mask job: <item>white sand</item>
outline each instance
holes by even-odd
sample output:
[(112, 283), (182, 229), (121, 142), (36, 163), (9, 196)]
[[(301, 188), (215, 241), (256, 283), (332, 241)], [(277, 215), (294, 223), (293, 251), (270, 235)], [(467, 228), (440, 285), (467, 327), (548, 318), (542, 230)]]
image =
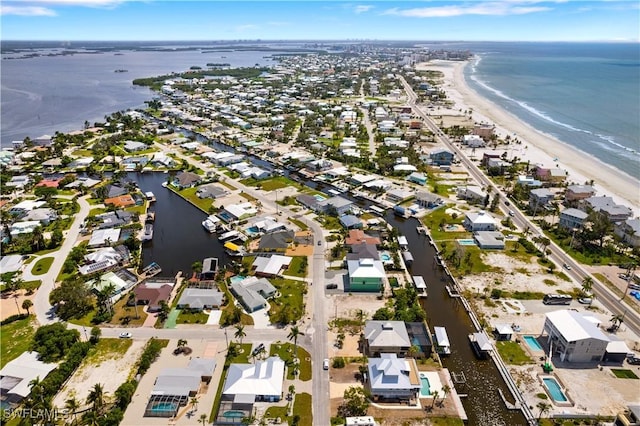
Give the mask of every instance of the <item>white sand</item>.
[[(569, 173), (567, 181), (581, 184), (594, 179), (598, 195), (611, 196), (618, 203), (632, 207), (635, 216), (640, 215), (640, 182), (632, 177), (600, 161), (596, 158), (580, 151), (550, 136), (539, 131), (480, 95), (469, 87), (465, 80), (463, 72), (468, 62), (434, 61), (417, 65), (418, 70), (436, 70), (444, 73), (444, 83), (441, 87), (447, 94), (448, 99), (456, 103), (450, 110), (451, 114), (471, 109), (474, 122), (494, 124), (498, 135), (502, 138), (508, 135), (513, 135), (523, 142), (519, 147), (518, 157), (528, 160), (533, 164), (541, 164), (549, 168), (558, 166)], [(442, 110), (436, 110), (436, 114), (447, 113)], [(557, 163), (552, 160), (558, 158)]]

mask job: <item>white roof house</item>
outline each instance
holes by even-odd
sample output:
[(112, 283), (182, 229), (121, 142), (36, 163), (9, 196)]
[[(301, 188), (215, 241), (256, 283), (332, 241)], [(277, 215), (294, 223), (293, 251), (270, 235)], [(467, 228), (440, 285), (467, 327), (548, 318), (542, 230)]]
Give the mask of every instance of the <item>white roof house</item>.
[(362, 259), (358, 260), (348, 260), (348, 266), (349, 276), (352, 278), (382, 278), (386, 276), (383, 263), (380, 261), (372, 259)]
[(40, 353), (34, 352), (23, 352), (19, 357), (7, 363), (0, 371), (0, 388), (2, 392), (9, 400), (18, 401), (26, 397), (30, 394), (31, 390), (29, 383), (36, 378), (44, 379), (58, 365), (54, 363), (44, 363), (38, 359)]
[(421, 388), (421, 383), (417, 371), (417, 367), (413, 358), (397, 358), (396, 354), (381, 354), (381, 358), (369, 358), (369, 363), (368, 367), (370, 386), (372, 395), (386, 398), (405, 399), (412, 399), (416, 397)]
[(23, 264), (23, 257), (20, 255), (5, 255), (0, 258), (0, 269), (1, 273), (14, 272), (19, 271)]
[(599, 362), (604, 355), (610, 340), (601, 330), (597, 325), (578, 312), (569, 310), (559, 310), (546, 314), (543, 332), (547, 333), (549, 337), (552, 354), (560, 357), (561, 361), (576, 362)]
[(46, 205), (46, 201), (24, 200), (15, 205), (11, 207), (9, 211), (12, 213), (24, 213), (43, 206)]
[(367, 348), (367, 353), (374, 356), (384, 353), (395, 353), (403, 356), (411, 346), (411, 342), (404, 321), (385, 321), (371, 320), (366, 322), (364, 332)]
[(221, 306), (224, 298), (224, 294), (216, 289), (196, 288), (189, 287), (183, 291), (177, 305), (179, 307), (184, 307), (188, 306), (191, 309), (203, 309), (217, 307)]
[(121, 229), (117, 228), (110, 228), (106, 229), (95, 230), (92, 234), (88, 244), (89, 247), (93, 247), (107, 245), (110, 243), (114, 243), (118, 241), (120, 236)]
[(285, 366), (284, 361), (277, 356), (272, 356), (263, 361), (258, 361), (254, 364), (231, 364), (228, 370), (227, 377), (223, 391), (223, 395), (233, 396), (244, 395), (254, 396), (260, 400), (279, 401), (282, 395)]
[(9, 228), (10, 234), (13, 236), (21, 234), (25, 234), (32, 233), (35, 229), (41, 225), (40, 221), (28, 221), (16, 222), (10, 225)]
[(466, 214), (463, 223), (464, 227), (470, 231), (474, 232), (477, 231), (493, 231), (497, 229), (497, 221), (488, 213), (484, 211), (480, 211), (478, 212), (470, 212)]
[(252, 266), (256, 268), (255, 272), (260, 275), (264, 275), (273, 276), (279, 274), (282, 269), (286, 269), (290, 264), (293, 258), (289, 256), (277, 255), (273, 255), (269, 257), (260, 256), (256, 257), (254, 261)]

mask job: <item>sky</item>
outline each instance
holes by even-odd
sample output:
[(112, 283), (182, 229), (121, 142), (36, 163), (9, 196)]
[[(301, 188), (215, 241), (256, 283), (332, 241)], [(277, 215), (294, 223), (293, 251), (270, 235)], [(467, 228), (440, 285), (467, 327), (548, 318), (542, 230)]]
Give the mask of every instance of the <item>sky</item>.
[(426, 1), (413, 2), (387, 1), (344, 2), (340, 1), (237, 1), (87, 0), (2, 0), (0, 7), (0, 35), (3, 40), (52, 40), (61, 41), (88, 40), (312, 40), (406, 40), (519, 41), (640, 41), (640, 2), (633, 0), (576, 1), (572, 0)]

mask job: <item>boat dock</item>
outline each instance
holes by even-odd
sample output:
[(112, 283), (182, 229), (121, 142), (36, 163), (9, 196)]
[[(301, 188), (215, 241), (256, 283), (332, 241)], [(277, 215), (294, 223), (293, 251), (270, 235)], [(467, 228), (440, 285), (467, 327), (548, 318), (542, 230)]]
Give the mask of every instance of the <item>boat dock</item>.
[(159, 274), (162, 270), (160, 266), (155, 262), (152, 262), (144, 268), (139, 276), (140, 280), (141, 280), (155, 276)]
[(419, 297), (427, 297), (427, 287), (423, 277), (421, 276), (412, 276), (413, 282), (416, 289)]

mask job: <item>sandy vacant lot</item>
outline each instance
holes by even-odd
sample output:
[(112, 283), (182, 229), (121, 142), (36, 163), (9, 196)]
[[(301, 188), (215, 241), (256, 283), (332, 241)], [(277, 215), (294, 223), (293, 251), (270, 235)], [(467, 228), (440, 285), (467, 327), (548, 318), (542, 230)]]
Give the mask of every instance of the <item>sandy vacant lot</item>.
[[(33, 301), (35, 297), (35, 292), (27, 297), (25, 290), (18, 290), (11, 293), (7, 292), (3, 293), (0, 299), (0, 320), (3, 320), (7, 318), (12, 315), (26, 313), (26, 311), (22, 308), (22, 304), (25, 299), (29, 299)], [(33, 313), (33, 308), (31, 308), (29, 312)]]
[(117, 353), (105, 354), (100, 360), (85, 360), (59, 393), (56, 396), (54, 400), (54, 406), (61, 407), (65, 406), (65, 401), (73, 396), (83, 405), (92, 387), (98, 383), (102, 385), (107, 398), (112, 397), (116, 389), (129, 378), (132, 369), (138, 359), (142, 353), (145, 343), (144, 341), (131, 341), (131, 345), (124, 355)]

